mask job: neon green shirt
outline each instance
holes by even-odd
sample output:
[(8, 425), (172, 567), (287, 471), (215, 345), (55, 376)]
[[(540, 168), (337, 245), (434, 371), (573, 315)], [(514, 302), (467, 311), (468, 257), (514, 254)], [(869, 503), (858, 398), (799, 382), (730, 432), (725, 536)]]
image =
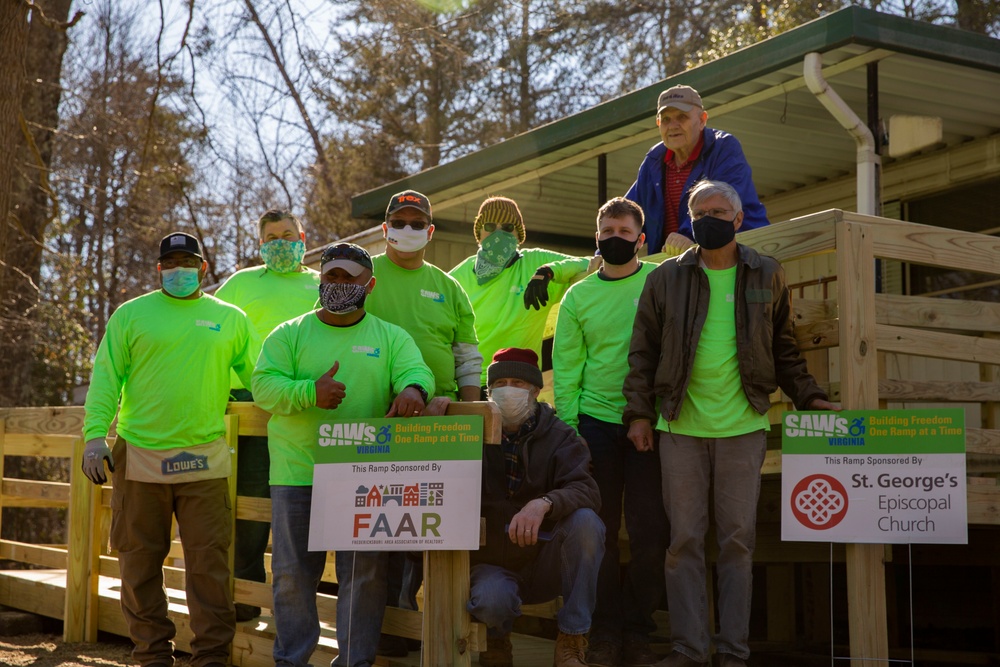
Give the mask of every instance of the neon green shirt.
[(376, 286), (365, 302), (366, 311), (386, 321), (401, 327), (413, 337), (426, 363), (435, 375), (436, 387), (430, 395), (457, 398), (456, 360), (453, 345), (457, 343), (476, 345), (475, 318), (468, 297), (456, 280), (437, 267), (426, 262), (416, 270), (405, 269), (393, 263), (385, 253), (373, 257)]
[[(215, 297), (242, 308), (247, 315), (262, 342), (278, 324), (301, 315), (314, 309), (317, 303), (320, 274), (316, 270), (303, 266), (303, 271), (283, 274), (268, 270), (265, 266), (255, 266), (238, 271), (230, 276), (215, 292)], [(234, 373), (231, 378), (232, 388), (243, 388), (244, 385)]]
[(735, 315), (735, 296), (736, 266), (718, 271), (702, 267), (709, 279), (710, 293), (707, 316), (698, 343), (686, 395), (677, 418), (668, 424), (661, 414), (656, 429), (699, 437), (730, 437), (769, 428), (768, 418), (753, 409), (744, 392), (738, 366)]
[(628, 369), (628, 353), (638, 300), (648, 274), (656, 268), (655, 264), (640, 261), (639, 271), (627, 277), (611, 280), (596, 272), (568, 289), (560, 305), (553, 345), (553, 384), (557, 414), (565, 422), (576, 429), (579, 421), (578, 414), (583, 413), (605, 422), (620, 423), (626, 402), (622, 389)]
[[(428, 391), (434, 386), (433, 374), (423, 362), (419, 350), (410, 335), (401, 328), (369, 314), (352, 326), (338, 327), (324, 324), (313, 311), (278, 326), (265, 341), (253, 375), (252, 391), (257, 405), (273, 414), (268, 423), (268, 440), (271, 485), (306, 486), (313, 484), (313, 448), (317, 446), (320, 426), (331, 420), (344, 420), (385, 416), (395, 395), (409, 385), (416, 384)], [(335, 410), (316, 408), (315, 381), (338, 361), (341, 365), (335, 378), (346, 385), (346, 397)]]
[(105, 437), (117, 411), (119, 415), (117, 432), (134, 446), (160, 450), (185, 447), (210, 442), (225, 434), (224, 418), (229, 394), (231, 368), (247, 383), (253, 366), (254, 333), (246, 316), (240, 309), (206, 294), (193, 300), (178, 299), (156, 291), (125, 302), (111, 316), (96, 356), (92, 378), (85, 405), (84, 440)]
[[(482, 385), (486, 385), (487, 369), (495, 352), (501, 348), (515, 347), (535, 350), (541, 361), (541, 345), (547, 317), (552, 306), (560, 300), (574, 277), (589, 268), (589, 258), (579, 258), (548, 250), (531, 248), (518, 250), (521, 256), (513, 265), (506, 268), (496, 277), (483, 285), (478, 284), (474, 270), (476, 255), (469, 257), (449, 272), (459, 283), (468, 295), (476, 316), (475, 324), (480, 350), (483, 357)], [(555, 276), (548, 286), (549, 299), (546, 306), (537, 311), (533, 308), (525, 310), (523, 296), (527, 284), (538, 268), (544, 265), (551, 267)]]

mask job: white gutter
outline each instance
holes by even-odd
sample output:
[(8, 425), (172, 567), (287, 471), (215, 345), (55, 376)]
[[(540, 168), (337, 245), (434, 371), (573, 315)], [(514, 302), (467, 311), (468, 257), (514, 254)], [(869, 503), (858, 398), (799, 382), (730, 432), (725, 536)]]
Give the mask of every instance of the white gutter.
[(808, 88), (831, 114), (853, 137), (857, 145), (857, 212), (869, 215), (877, 215), (878, 177), (880, 160), (872, 133), (864, 123), (829, 85), (822, 75), (822, 57), (820, 53), (813, 52), (806, 54), (804, 61), (804, 79)]

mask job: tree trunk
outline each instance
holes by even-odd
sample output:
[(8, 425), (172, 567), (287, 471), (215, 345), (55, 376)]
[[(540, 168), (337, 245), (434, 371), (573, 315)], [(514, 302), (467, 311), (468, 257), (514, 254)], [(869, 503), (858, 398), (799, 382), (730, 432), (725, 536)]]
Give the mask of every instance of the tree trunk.
[[(31, 386), (34, 342), (39, 334), (30, 314), (39, 299), (38, 286), (41, 271), (41, 251), (46, 229), (53, 216), (52, 199), (49, 194), (48, 174), (51, 163), (53, 137), (58, 124), (58, 108), (61, 96), (60, 72), (67, 41), (65, 31), (45, 24), (36, 13), (29, 17), (25, 3), (9, 0), (0, 4), (0, 152), (0, 210), (5, 218), (0, 234), (0, 347), (5, 369), (5, 380), (0, 386), (0, 405), (27, 405), (37, 402)], [(71, 0), (36, 0), (37, 4), (51, 22), (66, 23)]]

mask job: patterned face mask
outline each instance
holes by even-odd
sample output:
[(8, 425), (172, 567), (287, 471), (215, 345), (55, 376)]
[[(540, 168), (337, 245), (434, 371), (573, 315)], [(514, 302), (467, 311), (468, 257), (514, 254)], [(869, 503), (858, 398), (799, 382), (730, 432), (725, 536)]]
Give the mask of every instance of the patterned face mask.
[(305, 253), (305, 243), (300, 238), (293, 241), (281, 239), (275, 239), (262, 244), (259, 249), (260, 255), (268, 269), (277, 273), (289, 273), (298, 271)]
[(367, 284), (359, 285), (352, 283), (321, 283), (319, 287), (319, 300), (324, 309), (334, 314), (343, 315), (353, 312), (363, 307), (367, 294)]
[(517, 252), (517, 239), (514, 234), (498, 230), (490, 234), (483, 241), (477, 254), (474, 269), (477, 278), (478, 284), (482, 285), (496, 277), (502, 271)]

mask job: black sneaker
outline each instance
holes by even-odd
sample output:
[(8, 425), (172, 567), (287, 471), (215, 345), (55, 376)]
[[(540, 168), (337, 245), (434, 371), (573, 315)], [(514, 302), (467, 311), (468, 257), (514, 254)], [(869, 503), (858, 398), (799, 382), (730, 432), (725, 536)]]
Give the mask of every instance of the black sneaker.
[(405, 657), (409, 655), (406, 639), (398, 636), (381, 633), (376, 651), (378, 655), (389, 657)]
[(260, 616), (262, 608), (235, 602), (235, 616), (237, 622), (242, 622), (249, 621)]

